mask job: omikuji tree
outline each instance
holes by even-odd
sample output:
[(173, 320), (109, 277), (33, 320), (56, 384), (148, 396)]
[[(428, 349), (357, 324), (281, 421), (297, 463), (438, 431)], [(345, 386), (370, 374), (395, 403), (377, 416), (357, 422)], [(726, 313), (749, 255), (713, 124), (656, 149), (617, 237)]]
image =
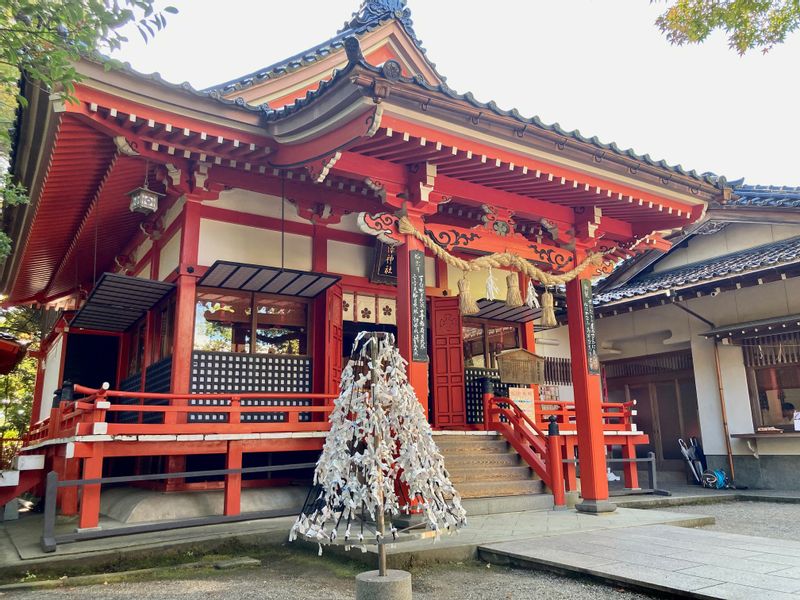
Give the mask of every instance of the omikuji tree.
[(382, 527), (384, 514), (391, 519), (408, 510), (412, 503), (429, 529), (437, 534), (454, 531), (466, 523), (466, 515), (457, 492), (450, 481), (423, 410), (406, 376), (407, 364), (393, 344), (395, 338), (389, 334), (362, 334), (357, 337), (353, 355), (343, 372), (339, 395), (330, 418), (331, 427), (315, 471), (313, 497), (306, 511), (298, 517), (290, 533), (290, 541), (299, 536), (324, 544), (362, 545), (377, 542), (380, 547), (388, 536), (398, 532), (391, 522)]
[(741, 55), (752, 49), (759, 49), (766, 53), (777, 44), (784, 42), (786, 36), (800, 27), (800, 0), (679, 0), (671, 2), (666, 11), (657, 19), (656, 24), (672, 43), (679, 45), (702, 42), (715, 30), (724, 30), (728, 36), (729, 46)]

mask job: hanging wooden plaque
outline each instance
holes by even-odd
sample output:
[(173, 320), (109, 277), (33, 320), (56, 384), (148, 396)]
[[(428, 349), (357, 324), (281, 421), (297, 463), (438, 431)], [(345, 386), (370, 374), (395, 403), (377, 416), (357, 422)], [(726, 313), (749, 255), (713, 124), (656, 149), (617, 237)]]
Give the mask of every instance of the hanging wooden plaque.
[(426, 289), (425, 278), (425, 256), (423, 251), (413, 250), (409, 252), (410, 288), (412, 361), (417, 362), (428, 362), (427, 341)]
[(594, 306), (592, 300), (592, 285), (590, 280), (585, 279), (581, 281), (581, 296), (583, 308), (583, 313), (584, 329), (587, 357), (587, 365), (589, 374), (596, 375), (600, 375), (600, 363), (598, 354), (594, 315)]
[(376, 240), (373, 253), (372, 268), (370, 272), (370, 282), (375, 283), (393, 285), (397, 285), (397, 259), (395, 247)]

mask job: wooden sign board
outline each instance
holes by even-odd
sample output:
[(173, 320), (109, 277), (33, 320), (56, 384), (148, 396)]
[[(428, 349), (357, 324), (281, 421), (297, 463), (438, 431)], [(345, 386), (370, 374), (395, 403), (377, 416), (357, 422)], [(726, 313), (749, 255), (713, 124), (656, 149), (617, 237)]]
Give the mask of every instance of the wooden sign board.
[(410, 296), (412, 360), (416, 362), (428, 362), (427, 339), (427, 314), (424, 251), (412, 250), (409, 254), (410, 286)]
[(529, 417), (536, 423), (535, 396), (534, 389), (527, 387), (525, 388), (509, 387), (509, 398)]
[(544, 383), (544, 359), (541, 357), (529, 351), (522, 349), (516, 349), (504, 352), (498, 356), (497, 360), (501, 382), (508, 384), (540, 384)]
[(592, 285), (590, 280), (585, 279), (581, 281), (581, 293), (583, 308), (583, 316), (588, 370), (589, 374), (596, 375), (600, 375), (600, 363), (598, 353), (594, 316), (594, 306), (592, 300)]
[(370, 273), (370, 281), (373, 283), (393, 285), (397, 285), (397, 263), (396, 248), (380, 241), (376, 241), (373, 254), (372, 267)]

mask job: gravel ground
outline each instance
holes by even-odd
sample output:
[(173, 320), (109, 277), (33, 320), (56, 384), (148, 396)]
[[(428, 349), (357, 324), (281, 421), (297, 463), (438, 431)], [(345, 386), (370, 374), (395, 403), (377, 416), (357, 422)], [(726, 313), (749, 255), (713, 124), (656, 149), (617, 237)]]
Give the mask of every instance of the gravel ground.
[(664, 511), (714, 516), (717, 524), (705, 527), (705, 528), (733, 533), (773, 538), (795, 540), (800, 539), (800, 521), (797, 517), (800, 512), (799, 504), (789, 503), (736, 501), (723, 503), (681, 506), (658, 509)]
[[(216, 576), (165, 581), (145, 581), (60, 589), (45, 591), (7, 594), (8, 599), (17, 598), (51, 600), (84, 600), (89, 598), (145, 600), (198, 599), (236, 600), (241, 599), (277, 600), (313, 598), (328, 600), (351, 600), (354, 596), (354, 574), (321, 559), (317, 561), (284, 559), (261, 570), (244, 570)], [(414, 600), (440, 600), (450, 598), (465, 600), (527, 600), (540, 597), (555, 600), (605, 599), (626, 600), (643, 600), (649, 597), (607, 586), (550, 574), (472, 563), (417, 569), (413, 574)]]

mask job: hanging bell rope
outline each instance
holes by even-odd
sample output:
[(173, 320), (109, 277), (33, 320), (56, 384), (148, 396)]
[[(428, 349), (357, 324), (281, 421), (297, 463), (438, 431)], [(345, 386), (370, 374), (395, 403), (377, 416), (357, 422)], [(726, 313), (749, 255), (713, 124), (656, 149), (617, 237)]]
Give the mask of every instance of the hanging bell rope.
[(512, 272), (506, 277), (507, 289), (506, 305), (510, 307), (520, 307), (524, 304), (520, 288), (519, 276), (517, 272)]
[(490, 267), (497, 268), (511, 267), (545, 286), (556, 286), (563, 285), (576, 278), (590, 265), (601, 266), (605, 255), (615, 252), (618, 248), (614, 248), (602, 253), (591, 253), (578, 265), (569, 271), (559, 274), (544, 271), (518, 255), (509, 252), (497, 253), (481, 256), (471, 260), (464, 260), (451, 254), (432, 240), (426, 235), (418, 231), (407, 217), (399, 217), (398, 229), (401, 234), (411, 235), (417, 239), (437, 257), (447, 264), (465, 272), (486, 270)]
[[(546, 328), (558, 326), (555, 314), (553, 294), (548, 288), (563, 285), (575, 279), (591, 265), (598, 267), (602, 265), (606, 255), (612, 254), (617, 251), (617, 246), (602, 253), (591, 253), (579, 264), (570, 270), (559, 274), (544, 271), (518, 255), (508, 252), (490, 254), (467, 260), (452, 255), (426, 235), (415, 228), (406, 215), (398, 219), (398, 229), (401, 234), (410, 235), (417, 239), (438, 258), (447, 264), (461, 270), (464, 274), (458, 285), (461, 297), (460, 303), (462, 315), (475, 314), (480, 311), (470, 294), (469, 283), (466, 279), (466, 272), (490, 270), (486, 291), (490, 293), (489, 282), (495, 283), (490, 269), (509, 267), (533, 280), (540, 282), (546, 288), (541, 297), (542, 318), (541, 325)], [(534, 286), (529, 282), (527, 303), (531, 308), (540, 306)], [(519, 292), (518, 283), (512, 287)], [(511, 296), (512, 285), (509, 285), (509, 296)], [(516, 297), (511, 297), (512, 302), (516, 302)], [(487, 293), (487, 299), (492, 294)]]

